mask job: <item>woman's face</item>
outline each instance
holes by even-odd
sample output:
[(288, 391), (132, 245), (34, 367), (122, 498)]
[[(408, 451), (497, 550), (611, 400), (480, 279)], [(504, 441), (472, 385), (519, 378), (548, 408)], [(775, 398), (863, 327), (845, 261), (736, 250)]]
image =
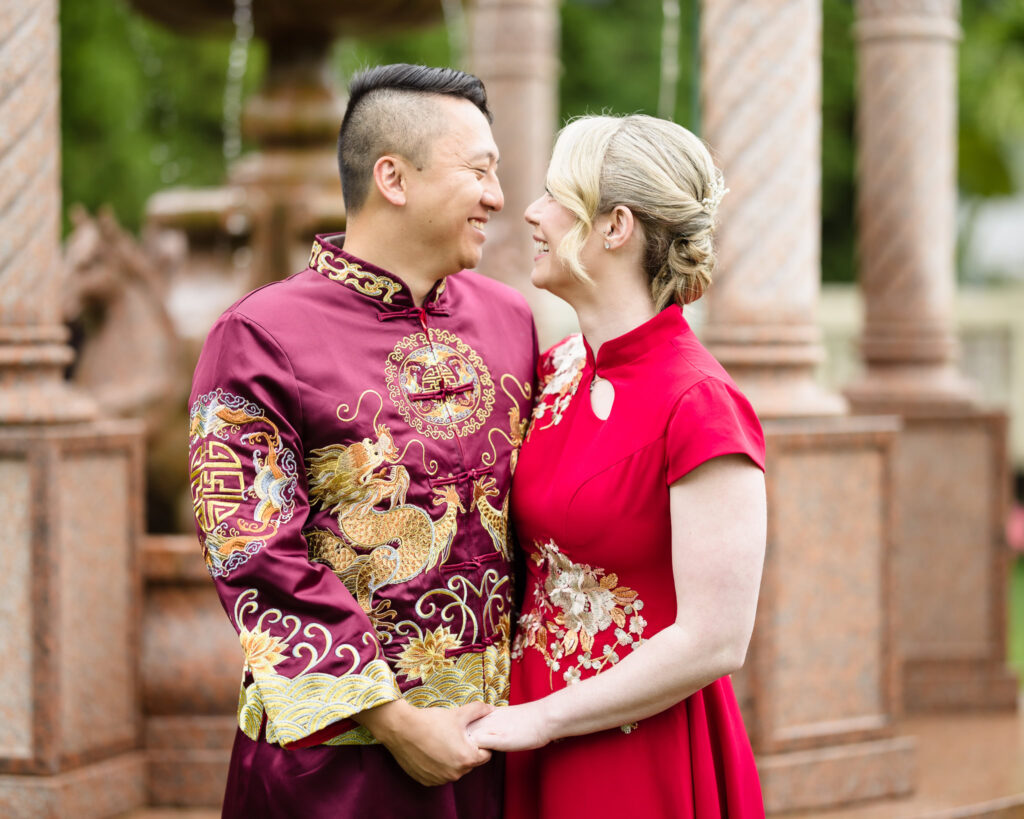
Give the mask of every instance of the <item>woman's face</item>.
[(532, 237), (535, 245), (534, 265), (531, 274), (531, 282), (538, 288), (545, 289), (557, 294), (575, 280), (569, 268), (556, 253), (557, 249), (562, 240), (576, 222), (576, 217), (567, 209), (555, 200), (549, 193), (545, 193), (528, 206), (523, 217), (533, 229)]

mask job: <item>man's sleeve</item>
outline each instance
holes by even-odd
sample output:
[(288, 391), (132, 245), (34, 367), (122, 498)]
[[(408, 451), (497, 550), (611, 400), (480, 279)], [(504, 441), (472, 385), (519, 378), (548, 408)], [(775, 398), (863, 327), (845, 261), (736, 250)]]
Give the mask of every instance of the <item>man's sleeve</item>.
[(245, 675), (239, 708), (241, 726), (248, 736), (256, 738), (265, 719), (267, 741), (299, 747), (325, 741), (351, 727), (348, 716), (401, 697), (368, 617), (340, 580), (326, 566), (310, 563), (303, 531), (309, 510), (301, 434), (302, 408), (291, 362), (272, 336), (252, 320), (230, 312), (220, 319), (209, 334), (197, 367), (190, 402), (190, 481), (198, 534), (220, 599), (239, 636), (245, 656)]

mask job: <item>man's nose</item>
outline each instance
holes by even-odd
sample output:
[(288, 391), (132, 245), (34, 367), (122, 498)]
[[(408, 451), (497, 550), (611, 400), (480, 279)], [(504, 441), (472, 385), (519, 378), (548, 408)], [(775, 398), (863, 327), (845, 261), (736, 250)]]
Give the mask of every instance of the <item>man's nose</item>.
[(504, 198), (501, 186), (496, 176), (487, 186), (484, 193), (483, 202), (487, 207), (496, 212), (501, 210), (504, 205)]

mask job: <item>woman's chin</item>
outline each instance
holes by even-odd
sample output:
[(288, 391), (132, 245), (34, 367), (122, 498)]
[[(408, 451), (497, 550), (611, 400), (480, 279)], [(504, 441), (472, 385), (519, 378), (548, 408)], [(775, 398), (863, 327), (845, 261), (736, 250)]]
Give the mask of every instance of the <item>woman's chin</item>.
[(533, 286), (539, 289), (548, 290), (548, 276), (546, 275), (546, 271), (540, 269), (536, 263), (535, 264), (530, 273), (530, 281)]

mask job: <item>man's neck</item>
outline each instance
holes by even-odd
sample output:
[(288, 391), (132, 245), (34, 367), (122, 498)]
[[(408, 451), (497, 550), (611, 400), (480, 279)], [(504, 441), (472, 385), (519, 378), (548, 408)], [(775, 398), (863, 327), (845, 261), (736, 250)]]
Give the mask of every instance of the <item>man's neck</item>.
[(350, 224), (345, 236), (344, 247), (345, 252), (392, 273), (400, 277), (410, 289), (415, 306), (421, 306), (427, 295), (442, 275), (428, 266), (424, 261), (425, 254), (409, 254), (408, 247), (389, 236), (383, 237), (381, 233)]

